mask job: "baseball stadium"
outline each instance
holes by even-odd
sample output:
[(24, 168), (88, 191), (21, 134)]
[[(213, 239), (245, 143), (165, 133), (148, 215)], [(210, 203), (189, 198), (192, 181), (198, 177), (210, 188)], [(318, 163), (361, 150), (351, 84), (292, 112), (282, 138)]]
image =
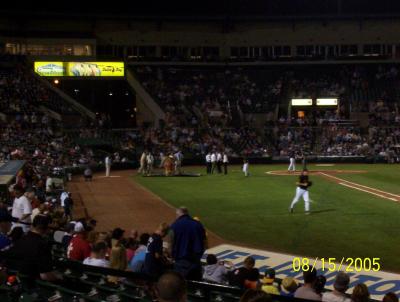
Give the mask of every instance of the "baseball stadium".
[(0, 302), (23, 302), (115, 302), (120, 301), (157, 302), (399, 302), (400, 289), (400, 3), (388, 0), (273, 0), (169, 1), (79, 3), (73, 1), (56, 3), (3, 3), (0, 7)]

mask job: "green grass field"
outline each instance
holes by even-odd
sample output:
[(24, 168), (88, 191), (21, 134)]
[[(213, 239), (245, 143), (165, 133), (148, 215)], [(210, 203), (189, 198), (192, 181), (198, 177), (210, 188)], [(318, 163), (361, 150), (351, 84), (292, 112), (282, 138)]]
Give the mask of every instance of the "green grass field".
[[(286, 165), (254, 165), (250, 167), (251, 176), (246, 179), (238, 166), (230, 167), (230, 175), (216, 175), (196, 177), (177, 177), (169, 178), (136, 176), (134, 179), (174, 206), (187, 205), (192, 215), (198, 215), (207, 228), (230, 241), (262, 249), (315, 257), (380, 257), (383, 270), (400, 272), (400, 259), (398, 255), (400, 244), (400, 203), (388, 200), (363, 192), (341, 186), (319, 176), (310, 175), (313, 185), (310, 191), (312, 215), (304, 215), (304, 201), (298, 203), (293, 215), (287, 211), (294, 194), (297, 176), (278, 176), (265, 174), (271, 170), (286, 170)], [(318, 167), (309, 164), (309, 170), (367, 170), (369, 173), (355, 174), (343, 174), (335, 175), (341, 178), (400, 195), (400, 170), (398, 165), (345, 165), (328, 167)], [(185, 168), (185, 170), (203, 173), (205, 169), (201, 167)]]

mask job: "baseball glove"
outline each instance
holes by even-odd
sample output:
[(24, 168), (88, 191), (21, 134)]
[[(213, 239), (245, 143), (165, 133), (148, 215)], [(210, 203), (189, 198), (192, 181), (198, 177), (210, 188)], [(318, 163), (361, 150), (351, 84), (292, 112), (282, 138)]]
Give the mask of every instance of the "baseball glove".
[(313, 183), (311, 182), (313, 181), (309, 181), (307, 187), (311, 187)]

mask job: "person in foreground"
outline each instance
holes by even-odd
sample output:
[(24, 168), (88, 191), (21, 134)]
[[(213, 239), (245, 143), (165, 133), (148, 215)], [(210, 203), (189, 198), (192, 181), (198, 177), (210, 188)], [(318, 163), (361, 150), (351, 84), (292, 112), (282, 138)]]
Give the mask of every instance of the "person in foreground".
[(159, 302), (187, 302), (186, 282), (184, 278), (180, 273), (176, 272), (167, 272), (162, 275), (157, 282), (155, 291)]
[(44, 236), (47, 234), (49, 225), (51, 222), (49, 217), (44, 215), (39, 214), (34, 219), (32, 225), (31, 230), (18, 241), (16, 243), (10, 250), (9, 258), (13, 261), (15, 260), (15, 264), (17, 269), (20, 273), (28, 276), (34, 279), (40, 279), (46, 281), (56, 281), (62, 278), (53, 269), (51, 250), (50, 246)]
[(271, 302), (272, 300), (271, 296), (265, 292), (261, 290), (251, 289), (247, 289), (240, 299), (240, 302)]
[(314, 268), (309, 270), (303, 272), (304, 285), (297, 289), (294, 295), (295, 298), (299, 298), (308, 300), (321, 301), (321, 296), (315, 291), (314, 286), (317, 279), (317, 272)]
[(339, 272), (336, 276), (334, 284), (334, 290), (331, 292), (327, 292), (323, 293), (322, 297), (322, 301), (327, 302), (351, 302), (351, 299), (345, 294), (349, 287), (350, 279), (349, 275), (344, 272)]
[(106, 260), (107, 248), (108, 250), (107, 244), (104, 242), (99, 242), (93, 245), (90, 257), (86, 258), (83, 262), (83, 264), (88, 265), (107, 268), (111, 265), (110, 264), (108, 260)]
[(354, 288), (351, 297), (352, 302), (366, 302), (370, 301), (370, 294), (367, 286), (363, 283), (358, 283)]
[(184, 207), (179, 207), (176, 212), (177, 220), (171, 225), (172, 235), (172, 256), (175, 261), (174, 269), (182, 274), (185, 278), (193, 280), (202, 280), (202, 271), (201, 258), (204, 253), (205, 249), (206, 235), (205, 230), (201, 223), (193, 219), (189, 214), (188, 210)]

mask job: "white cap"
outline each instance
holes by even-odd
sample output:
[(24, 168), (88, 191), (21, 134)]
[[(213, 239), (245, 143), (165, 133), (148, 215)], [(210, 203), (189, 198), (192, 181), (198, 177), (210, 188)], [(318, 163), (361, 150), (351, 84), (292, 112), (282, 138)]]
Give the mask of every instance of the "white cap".
[(82, 223), (81, 222), (77, 222), (76, 224), (75, 222), (74, 231), (74, 232), (79, 233), (84, 231), (84, 227)]

